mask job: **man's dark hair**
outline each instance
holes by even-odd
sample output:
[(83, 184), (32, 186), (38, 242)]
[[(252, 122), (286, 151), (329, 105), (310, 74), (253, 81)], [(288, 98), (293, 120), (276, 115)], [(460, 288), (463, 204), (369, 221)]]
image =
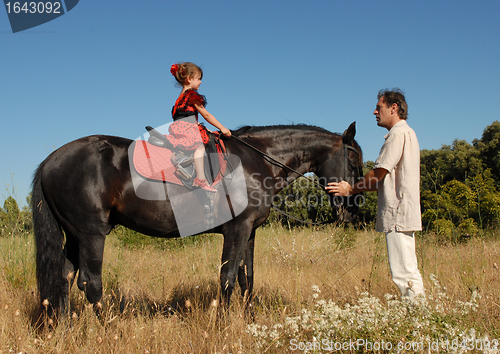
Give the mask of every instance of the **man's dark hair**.
[(391, 89), (393, 90), (386, 89), (380, 90), (377, 97), (379, 99), (383, 96), (383, 102), (387, 104), (388, 107), (392, 106), (395, 102), (398, 106), (398, 114), (400, 118), (406, 120), (408, 117), (408, 106), (406, 102), (404, 92), (398, 88)]

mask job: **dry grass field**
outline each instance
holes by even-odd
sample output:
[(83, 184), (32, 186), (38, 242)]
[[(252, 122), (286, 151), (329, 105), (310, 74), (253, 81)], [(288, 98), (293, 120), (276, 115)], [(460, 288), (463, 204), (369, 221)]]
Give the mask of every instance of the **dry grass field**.
[(239, 288), (234, 294), (229, 316), (220, 321), (217, 316), (218, 277), (222, 244), (222, 235), (206, 235), (175, 240), (160, 240), (134, 235), (135, 241), (130, 242), (128, 229), (118, 228), (107, 239), (103, 272), (104, 293), (101, 314), (97, 317), (77, 287), (72, 288), (70, 317), (55, 324), (52, 319), (42, 318), (43, 327), (35, 325), (36, 292), (33, 237), (31, 233), (2, 231), (0, 239), (0, 353), (182, 353), (397, 352), (491, 352), (500, 348), (497, 341), (500, 336), (500, 243), (493, 234), (485, 238), (474, 238), (460, 245), (440, 245), (427, 234), (417, 239), (419, 261), (426, 288), (426, 299), (411, 303), (399, 299), (397, 289), (390, 280), (384, 237), (373, 231), (358, 231), (348, 228), (329, 226), (317, 229), (307, 228), (286, 229), (276, 226), (258, 229), (255, 255), (255, 317), (252, 321), (244, 313)]

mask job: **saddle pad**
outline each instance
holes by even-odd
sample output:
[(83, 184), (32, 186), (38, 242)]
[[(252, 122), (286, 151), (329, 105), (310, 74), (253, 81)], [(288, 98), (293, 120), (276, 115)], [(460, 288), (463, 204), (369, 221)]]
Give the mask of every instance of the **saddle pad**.
[[(171, 159), (173, 152), (169, 149), (153, 145), (146, 141), (142, 140), (136, 140), (131, 144), (134, 144), (133, 151), (133, 165), (138, 174), (148, 179), (153, 180), (166, 182), (183, 185), (176, 173), (176, 167), (172, 164)], [(227, 163), (223, 157), (219, 146), (217, 145), (217, 151), (219, 155), (219, 161), (221, 161), (220, 171), (212, 185), (216, 185), (222, 178), (225, 172)]]

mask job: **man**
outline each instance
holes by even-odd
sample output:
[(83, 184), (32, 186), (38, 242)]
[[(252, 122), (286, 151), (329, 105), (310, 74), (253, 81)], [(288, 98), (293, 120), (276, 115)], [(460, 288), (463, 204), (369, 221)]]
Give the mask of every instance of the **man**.
[(378, 191), (378, 201), (376, 230), (385, 233), (386, 237), (390, 270), (394, 282), (399, 288), (403, 296), (413, 297), (419, 294), (424, 295), (424, 288), (421, 276), (417, 266), (417, 259), (415, 249), (415, 231), (421, 230), (420, 189), (420, 151), (418, 141), (415, 133), (406, 122), (408, 109), (403, 92), (397, 88), (393, 90), (381, 90), (378, 94), (378, 101), (374, 113), (378, 126), (386, 128), (389, 132), (385, 137), (385, 142), (382, 147), (373, 169), (352, 187), (347, 181), (329, 183), (326, 189), (330, 193), (340, 196), (346, 196), (365, 191)]

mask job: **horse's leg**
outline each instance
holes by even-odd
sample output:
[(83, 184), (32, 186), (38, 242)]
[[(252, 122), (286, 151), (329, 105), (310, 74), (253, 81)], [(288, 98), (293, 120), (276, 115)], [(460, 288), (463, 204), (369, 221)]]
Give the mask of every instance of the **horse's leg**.
[(80, 237), (79, 252), (79, 274), (77, 284), (80, 290), (84, 291), (89, 302), (95, 305), (99, 302), (102, 296), (102, 267), (104, 250), (105, 238), (105, 234), (94, 234), (92, 235), (85, 235), (85, 238)]
[(250, 223), (246, 221), (244, 224), (240, 223), (230, 223), (223, 226), (224, 242), (222, 256), (222, 263), (220, 276), (221, 292), (221, 304), (227, 309), (229, 308), (230, 298), (234, 289), (240, 263), (243, 258), (243, 254), (246, 247), (252, 231), (252, 227)]
[(62, 278), (63, 276), (63, 283), (67, 285), (63, 290), (62, 288), (62, 294), (60, 308), (64, 314), (66, 312), (69, 310), (69, 293), (72, 286), (74, 282), (75, 276), (79, 266), (79, 252), (78, 239), (66, 232), (66, 241), (63, 252), (65, 257), (65, 263), (63, 267)]
[(254, 281), (253, 272), (254, 250), (255, 240), (255, 229), (253, 229), (249, 240), (245, 249), (244, 248), (243, 257), (238, 270), (238, 282), (240, 286), (242, 294), (245, 304), (245, 312), (249, 314), (253, 318), (254, 314), (253, 313), (252, 303), (253, 297), (253, 285)]

